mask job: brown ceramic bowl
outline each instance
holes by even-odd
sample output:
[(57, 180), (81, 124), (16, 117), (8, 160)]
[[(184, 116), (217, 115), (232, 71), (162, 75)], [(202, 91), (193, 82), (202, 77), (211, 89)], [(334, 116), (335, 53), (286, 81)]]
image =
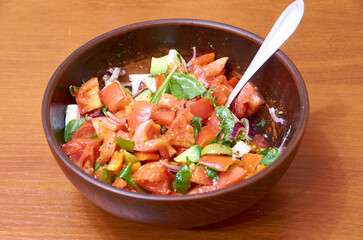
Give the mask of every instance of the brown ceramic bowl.
[[(79, 48), (62, 63), (51, 78), (44, 95), (42, 109), (42, 118), (45, 134), (52, 152), (59, 166), (74, 186), (96, 205), (117, 216), (142, 223), (183, 228), (205, 225), (225, 219), (242, 211), (264, 196), (278, 181), (284, 174), (296, 154), (307, 124), (308, 116), (308, 98), (307, 91), (300, 73), (286, 55), (279, 51), (256, 73), (252, 80), (258, 87), (268, 104), (253, 118), (252, 123), (257, 123), (262, 119), (266, 120), (266, 129), (269, 143), (273, 146), (279, 146), (285, 135), (289, 132), (285, 145), (286, 149), (280, 158), (263, 171), (253, 177), (224, 189), (202, 194), (179, 196), (161, 196), (141, 194), (118, 189), (92, 178), (82, 171), (67, 158), (61, 149), (66, 105), (74, 102), (68, 91), (69, 85), (80, 85), (82, 79), (87, 80), (94, 76), (100, 76), (111, 66), (122, 66), (130, 73), (144, 73), (149, 71), (151, 56), (162, 56), (171, 48), (177, 49), (186, 59), (190, 59), (192, 52), (191, 48), (196, 45), (198, 53), (216, 52), (216, 57), (228, 56), (227, 71), (232, 75), (241, 75), (248, 66), (263, 40), (250, 32), (228, 25), (207, 21), (183, 19), (144, 22), (122, 27), (99, 36)], [(268, 112), (268, 105), (284, 110), (285, 125), (281, 126), (274, 123)]]

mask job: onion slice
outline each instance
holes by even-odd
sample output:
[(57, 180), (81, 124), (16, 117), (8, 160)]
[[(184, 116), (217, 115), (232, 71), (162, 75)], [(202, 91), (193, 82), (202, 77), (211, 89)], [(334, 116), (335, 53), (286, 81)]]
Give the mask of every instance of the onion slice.
[(117, 67), (116, 66), (113, 70), (112, 74), (108, 80), (110, 82), (115, 82), (113, 81), (117, 80), (118, 77), (120, 73), (121, 69)]
[(116, 122), (123, 125), (126, 124), (126, 119), (122, 120), (118, 118), (114, 115), (108, 111), (107, 112), (108, 117), (109, 117)]
[(244, 130), (247, 133), (246, 129), (242, 123), (240, 122), (236, 122), (236, 123), (233, 128), (232, 131), (230, 139), (235, 140), (236, 140), (239, 132)]
[(282, 124), (284, 123), (284, 119), (280, 118), (276, 116), (276, 109), (272, 107), (273, 108), (269, 108), (269, 112), (274, 122), (278, 124)]
[(196, 58), (196, 47), (194, 47), (196, 46), (192, 47), (193, 51), (193, 55), (189, 62), (186, 64), (186, 67), (190, 67), (192, 64), (192, 60)]
[(175, 173), (178, 172), (181, 167), (180, 165), (173, 165), (162, 160), (159, 160), (161, 164), (168, 168), (168, 170)]

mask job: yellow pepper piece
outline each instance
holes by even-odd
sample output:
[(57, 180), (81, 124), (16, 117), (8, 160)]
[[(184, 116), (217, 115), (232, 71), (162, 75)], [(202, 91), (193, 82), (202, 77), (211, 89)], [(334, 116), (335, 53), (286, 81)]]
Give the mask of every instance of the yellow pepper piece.
[(134, 163), (134, 164), (131, 171), (133, 173), (138, 169), (141, 167), (141, 162), (138, 162)]
[(113, 174), (117, 174), (121, 171), (122, 165), (124, 159), (124, 155), (123, 153), (119, 151), (115, 151), (112, 156), (110, 162), (108, 166), (108, 168)]

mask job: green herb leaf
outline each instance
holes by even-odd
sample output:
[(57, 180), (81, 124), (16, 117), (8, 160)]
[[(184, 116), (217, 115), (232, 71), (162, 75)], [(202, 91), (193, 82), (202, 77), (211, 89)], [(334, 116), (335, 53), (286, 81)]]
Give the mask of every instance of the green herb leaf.
[(259, 121), (261, 122), (255, 125), (258, 126), (264, 127), (266, 122), (262, 119), (263, 120)]
[(129, 185), (135, 188), (141, 192), (146, 192), (140, 188), (132, 179), (131, 175), (131, 171), (134, 163), (132, 161), (130, 164), (126, 165), (122, 171), (121, 171), (117, 177), (120, 178), (121, 178), (127, 182), (128, 184)]
[(95, 161), (94, 166), (94, 173), (96, 173), (98, 169), (102, 167), (103, 166), (98, 163), (96, 162), (98, 161)]
[(175, 66), (168, 75), (162, 84), (158, 89), (155, 94), (152, 98), (150, 102), (156, 104), (158, 103), (161, 96), (165, 91), (167, 87), (168, 86), (171, 79), (176, 70), (177, 70), (178, 66)]
[(101, 108), (102, 111), (107, 118), (108, 116), (107, 111), (107, 107), (104, 103)]
[(278, 148), (270, 148), (263, 151), (258, 152), (257, 154), (264, 155), (259, 163), (260, 164), (264, 164), (262, 165), (268, 166), (274, 162), (280, 155), (280, 152)]
[(232, 113), (227, 107), (223, 106), (221, 107), (217, 107), (216, 110), (216, 115), (219, 120), (220, 120), (220, 124), (219, 128), (221, 129), (218, 135), (224, 134), (223, 140), (225, 141), (229, 141), (233, 128), (236, 123), (236, 121), (235, 121)]
[(202, 119), (198, 117), (193, 116), (192, 120), (191, 121), (191, 125), (193, 126), (194, 130), (194, 137), (196, 138), (198, 134), (201, 130), (202, 126), (202, 122), (201, 124)]
[(98, 135), (96, 134), (93, 135), (88, 138), (93, 139), (99, 139)]
[(75, 97), (80, 87), (75, 87), (77, 86), (70, 85), (69, 87), (69, 91), (72, 97)]
[(134, 150), (135, 142), (131, 140), (127, 140), (123, 138), (119, 137), (117, 137), (117, 144), (120, 148), (124, 149), (129, 152), (134, 152)]
[(203, 94), (206, 90), (204, 86), (196, 79), (193, 77), (186, 74), (179, 73), (175, 73), (172, 78), (169, 84), (170, 84), (170, 90), (173, 96), (177, 98), (178, 99), (191, 99), (195, 97)]
[(217, 171), (209, 168), (207, 167), (205, 167), (206, 172), (208, 177), (212, 179), (214, 183), (215, 182), (219, 180), (219, 176), (217, 175)]
[(111, 184), (111, 176), (110, 172), (107, 168), (103, 168), (100, 175), (100, 181), (105, 183), (107, 184)]
[(65, 142), (69, 142), (71, 139), (72, 134), (86, 121), (87, 117), (87, 114), (84, 119), (74, 120), (76, 119), (74, 119), (69, 122), (65, 128), (64, 133), (64, 140)]
[(215, 87), (215, 85), (212, 86), (212, 87), (208, 89), (208, 91), (204, 94), (204, 98), (209, 99), (214, 107), (215, 108), (217, 107), (216, 103), (217, 103), (216, 97), (211, 94), (211, 90), (212, 92)]
[(176, 176), (176, 181), (175, 186), (178, 193), (184, 194), (190, 187), (190, 179), (192, 175), (192, 173), (186, 163), (177, 173)]

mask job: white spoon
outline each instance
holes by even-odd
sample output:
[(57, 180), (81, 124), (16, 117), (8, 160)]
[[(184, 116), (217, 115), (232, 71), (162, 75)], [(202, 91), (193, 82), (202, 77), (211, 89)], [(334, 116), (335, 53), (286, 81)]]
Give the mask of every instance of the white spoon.
[(254, 58), (234, 89), (230, 95), (226, 104), (227, 107), (229, 107), (231, 103), (238, 94), (243, 87), (255, 73), (280, 47), (292, 34), (295, 30), (299, 24), (303, 16), (304, 12), (304, 0), (297, 0), (289, 5), (285, 10), (280, 16), (270, 31)]

